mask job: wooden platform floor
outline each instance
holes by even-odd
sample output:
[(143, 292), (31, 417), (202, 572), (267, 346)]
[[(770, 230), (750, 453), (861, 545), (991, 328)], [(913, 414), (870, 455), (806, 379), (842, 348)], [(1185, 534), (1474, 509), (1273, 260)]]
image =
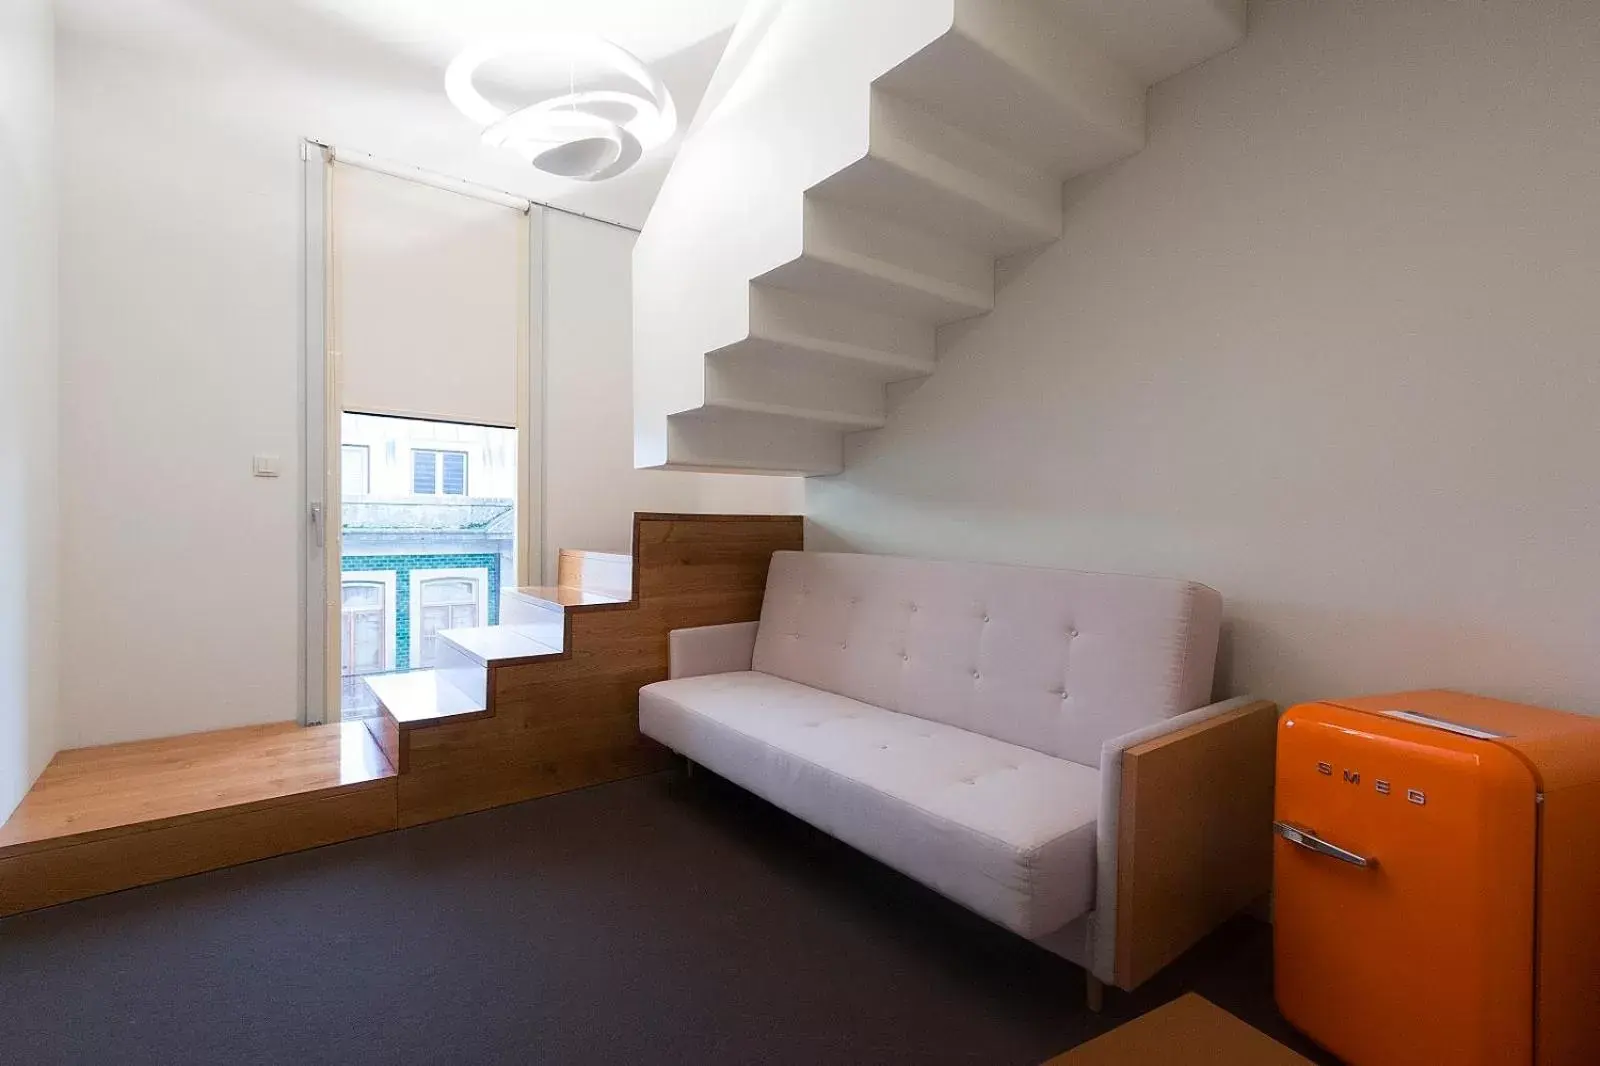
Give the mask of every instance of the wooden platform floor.
[(60, 752), (0, 831), (0, 915), (125, 887), (392, 829), (397, 822), (395, 771), (363, 724), (355, 722), (306, 729), (291, 722)]

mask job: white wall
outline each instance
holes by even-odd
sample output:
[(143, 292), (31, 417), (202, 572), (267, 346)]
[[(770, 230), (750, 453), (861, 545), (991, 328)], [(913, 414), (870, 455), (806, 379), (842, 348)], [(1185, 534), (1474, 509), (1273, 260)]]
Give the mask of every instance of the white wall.
[[(298, 711), (298, 567), (303, 491), (298, 476), (302, 242), (300, 138), (309, 137), (517, 191), (509, 163), (483, 153), (443, 97), (439, 73), (327, 28), (289, 33), (309, 12), (281, 4), (164, 0), (68, 0), (57, 76), (62, 166), (62, 634), (73, 661), (94, 667), (64, 671), (61, 696), (64, 747), (294, 718)], [(256, 451), (282, 455), (285, 477), (253, 480), (249, 462)], [(631, 441), (631, 418), (623, 407), (615, 431)], [(693, 500), (679, 497), (674, 509), (693, 510)]]
[(49, 0), (10, 0), (0, 10), (0, 501), (0, 673), (0, 823), (6, 818), (56, 750), (57, 582), (56, 398), (57, 394), (55, 148), (53, 130), (53, 16)]
[(699, 474), (634, 468), (632, 400), (632, 255), (636, 232), (553, 211), (545, 214), (545, 308), (543, 326), (547, 397), (545, 554), (547, 579), (554, 580), (556, 556), (561, 548), (630, 552), (631, 516), (635, 510), (675, 512), (799, 513), (805, 500), (801, 479)]
[(1257, 0), (1244, 45), (1153, 90), (1149, 149), (1123, 164), (1069, 186), (1065, 239), (1030, 260), (1007, 264), (997, 312), (946, 332), (939, 373), (903, 401), (886, 431), (852, 438), (846, 475), (808, 485), (811, 545), (1176, 575), (1210, 582), (1229, 602), (1221, 688), (1281, 701), (1439, 684), (1600, 713), (1600, 14), (1593, 2)]

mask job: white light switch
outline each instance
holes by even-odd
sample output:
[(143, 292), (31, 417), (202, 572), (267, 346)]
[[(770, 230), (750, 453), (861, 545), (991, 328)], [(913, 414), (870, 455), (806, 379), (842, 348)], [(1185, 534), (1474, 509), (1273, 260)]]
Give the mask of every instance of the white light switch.
[(256, 454), (253, 458), (253, 475), (257, 477), (278, 477), (280, 473), (280, 465), (279, 456), (275, 454)]

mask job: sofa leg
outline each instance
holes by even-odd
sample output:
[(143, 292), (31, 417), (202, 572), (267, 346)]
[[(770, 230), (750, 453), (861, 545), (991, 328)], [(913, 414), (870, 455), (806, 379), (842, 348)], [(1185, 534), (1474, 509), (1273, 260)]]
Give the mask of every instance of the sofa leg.
[(684, 757), (684, 776), (691, 779), (694, 775), (695, 765), (692, 760)]
[(1092, 974), (1086, 974), (1086, 1004), (1089, 1011), (1096, 1014), (1101, 1013), (1103, 1009), (1105, 988), (1104, 984)]

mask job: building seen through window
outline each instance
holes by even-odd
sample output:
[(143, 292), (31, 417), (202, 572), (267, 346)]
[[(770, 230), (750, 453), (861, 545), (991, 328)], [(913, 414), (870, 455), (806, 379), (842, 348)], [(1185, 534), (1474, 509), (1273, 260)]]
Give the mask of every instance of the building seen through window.
[(437, 662), (442, 631), (498, 623), (500, 590), (515, 581), (517, 432), (507, 428), (435, 422), (346, 412), (342, 417), (341, 712), (346, 719), (377, 714), (377, 706), (362, 678), (375, 674), (430, 668)]

